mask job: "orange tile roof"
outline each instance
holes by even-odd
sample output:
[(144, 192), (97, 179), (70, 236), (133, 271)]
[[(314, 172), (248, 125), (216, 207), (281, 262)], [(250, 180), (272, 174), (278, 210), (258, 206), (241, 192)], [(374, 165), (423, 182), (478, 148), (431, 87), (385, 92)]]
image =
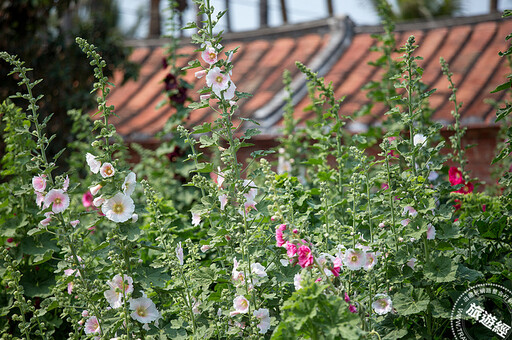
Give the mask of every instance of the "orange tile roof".
[[(292, 85), (296, 119), (308, 119), (313, 114), (304, 110), (309, 104), (304, 76), (300, 74), (295, 65), (295, 61), (301, 61), (325, 78), (328, 83), (332, 80), (337, 97), (347, 96), (339, 112), (344, 115), (350, 115), (369, 102), (361, 87), (372, 80), (378, 80), (382, 72), (367, 64), (377, 58), (377, 52), (367, 52), (377, 42), (370, 36), (383, 28), (376, 26), (354, 26), (350, 19), (343, 17), (302, 24), (227, 35), (223, 44), (229, 49), (240, 46), (239, 52), (234, 56), (233, 80), (239, 91), (252, 93), (253, 97), (241, 100), (238, 115), (259, 120), (264, 135), (271, 137), (278, 133), (282, 118), (283, 96), (282, 74), (285, 69), (290, 70), (293, 78)], [(423, 82), (438, 90), (430, 97), (430, 103), (434, 110), (433, 118), (446, 124), (452, 121), (451, 112), (453, 105), (448, 99), (450, 95), (447, 81), (440, 71), (439, 57), (444, 57), (450, 65), (454, 82), (458, 88), (457, 99), (464, 103), (461, 112), (461, 120), (467, 127), (494, 125), (494, 109), (484, 99), (501, 100), (502, 94), (489, 94), (491, 90), (504, 81), (510, 70), (505, 59), (498, 56), (498, 52), (507, 49), (506, 37), (512, 30), (512, 20), (502, 19), (495, 15), (474, 17), (445, 19), (440, 21), (399, 24), (396, 28), (396, 39), (402, 45), (410, 35), (415, 35), (418, 47), (416, 54), (425, 58), (418, 64), (425, 69)], [(174, 111), (168, 104), (156, 110), (156, 105), (165, 98), (163, 80), (167, 71), (162, 68), (165, 47), (162, 41), (151, 42), (147, 41), (134, 49), (131, 60), (141, 64), (141, 72), (137, 81), (130, 80), (124, 85), (113, 90), (109, 99), (119, 117), (112, 121), (127, 140), (141, 142), (151, 140), (153, 135), (160, 130)], [(379, 123), (386, 109), (383, 105), (375, 105), (370, 115), (357, 118), (357, 128)], [(215, 113), (208, 109), (200, 109), (192, 112), (186, 124), (193, 125), (216, 119)], [(193, 70), (189, 70), (184, 78), (195, 86), (188, 94), (195, 100), (199, 99), (197, 91), (204, 86), (204, 79), (195, 79)], [(178, 59), (178, 65), (185, 66), (188, 61), (199, 56), (193, 52), (196, 46), (184, 45), (178, 52), (189, 56)], [(113, 82), (120, 81), (122, 74), (116, 74)]]

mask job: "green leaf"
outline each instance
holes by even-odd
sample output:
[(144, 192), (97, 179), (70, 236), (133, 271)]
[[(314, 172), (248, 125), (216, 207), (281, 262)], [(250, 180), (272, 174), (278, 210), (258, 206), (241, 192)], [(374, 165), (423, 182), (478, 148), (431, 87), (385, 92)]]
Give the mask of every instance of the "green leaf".
[(399, 315), (408, 315), (421, 313), (427, 309), (429, 302), (428, 295), (424, 294), (423, 289), (414, 289), (414, 295), (418, 295), (418, 299), (413, 296), (413, 291), (410, 287), (410, 289), (403, 289), (398, 293), (394, 295), (392, 300), (393, 306), (397, 311)]
[(495, 93), (501, 91), (512, 88), (512, 80), (509, 80), (509, 81), (499, 85), (492, 91), (491, 92), (491, 93)]
[(477, 280), (478, 279), (483, 277), (482, 273), (476, 270), (471, 269), (461, 264), (459, 264), (457, 272), (457, 278), (458, 278), (465, 282), (467, 281), (472, 282)]
[(198, 134), (201, 133), (207, 133), (212, 131), (212, 124), (209, 122), (207, 122), (200, 125), (194, 127), (193, 129), (194, 133)]
[(442, 283), (443, 282), (450, 282), (455, 281), (456, 277), (457, 270), (457, 266), (451, 258), (444, 256), (440, 256), (433, 259), (432, 258), (430, 263), (425, 264), (425, 277), (436, 282)]

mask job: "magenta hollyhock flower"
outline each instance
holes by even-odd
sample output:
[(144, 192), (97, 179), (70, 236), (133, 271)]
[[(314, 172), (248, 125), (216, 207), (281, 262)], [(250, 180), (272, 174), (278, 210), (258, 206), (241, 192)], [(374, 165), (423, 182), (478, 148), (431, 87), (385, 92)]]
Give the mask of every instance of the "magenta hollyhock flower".
[(333, 267), (331, 270), (331, 271), (335, 277), (338, 277), (342, 266), (342, 259), (339, 257), (335, 257), (333, 261)]
[(276, 232), (275, 236), (276, 240), (276, 246), (279, 247), (280, 247), (284, 245), (286, 241), (284, 239), (283, 235), (283, 231), (286, 230), (286, 224), (282, 224), (277, 227), (276, 228)]
[(82, 203), (85, 208), (89, 208), (92, 205), (94, 198), (91, 192), (89, 191), (87, 191), (87, 192), (83, 194), (82, 199)]
[(103, 178), (106, 178), (114, 176), (115, 172), (115, 170), (112, 164), (107, 162), (103, 164), (100, 169), (100, 173)]
[(303, 268), (308, 267), (313, 265), (314, 259), (313, 261), (313, 256), (311, 250), (308, 246), (304, 245), (302, 245), (298, 250), (298, 261), (299, 265)]
[(357, 313), (357, 309), (355, 305), (350, 304), (349, 307), (349, 312), (351, 313), (355, 313), (353, 314)]
[(46, 187), (46, 175), (42, 174), (44, 175), (34, 176), (32, 180), (32, 185), (35, 191), (40, 193), (44, 192), (44, 191)]
[(51, 189), (45, 197), (44, 204), (46, 207), (52, 205), (52, 211), (55, 213), (61, 213), (69, 207), (70, 201), (69, 197), (63, 190), (59, 189)]
[(463, 187), (456, 191), (454, 192), (459, 193), (461, 193), (465, 195), (473, 192), (474, 188), (473, 184), (471, 182), (467, 182)]
[(457, 167), (450, 167), (448, 172), (449, 178), (449, 180), (452, 186), (460, 184), (464, 184), (464, 181), (462, 173)]
[(285, 249), (286, 247), (288, 257), (292, 258), (293, 257), (294, 257), (297, 252), (297, 246), (295, 244), (288, 242), (285, 243)]
[(215, 67), (210, 70), (206, 76), (206, 80), (207, 86), (211, 87), (213, 91), (217, 96), (217, 97), (221, 98), (221, 91), (224, 91), (228, 89), (230, 85), (230, 76), (222, 73), (219, 67)]
[(351, 301), (347, 292), (345, 292), (344, 297), (345, 302), (349, 303)]

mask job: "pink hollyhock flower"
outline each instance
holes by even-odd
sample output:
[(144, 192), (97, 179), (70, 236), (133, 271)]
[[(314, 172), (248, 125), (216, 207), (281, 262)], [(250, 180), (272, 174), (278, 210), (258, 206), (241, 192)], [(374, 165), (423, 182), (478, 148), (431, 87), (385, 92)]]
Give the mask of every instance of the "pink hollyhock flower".
[(408, 218), (405, 219), (401, 221), (402, 226), (406, 226), (410, 223), (410, 219)]
[(9, 238), (8, 237), (6, 241), (9, 243), (12, 243), (14, 240), (14, 238), (10, 237)]
[(71, 227), (76, 227), (80, 222), (79, 220), (75, 220), (73, 221), (72, 221), (69, 223), (73, 226)]
[(67, 209), (69, 206), (70, 201), (69, 197), (63, 190), (59, 189), (53, 189), (49, 191), (45, 197), (44, 204), (49, 207), (51, 204), (52, 206), (52, 211), (55, 213), (60, 213)]
[(100, 173), (103, 178), (106, 178), (114, 176), (115, 172), (115, 170), (111, 163), (106, 162), (106, 163), (103, 164), (100, 169)]
[(206, 70), (201, 70), (196, 72), (195, 73), (195, 77), (198, 79), (200, 79), (206, 75)]
[(367, 270), (371, 270), (377, 263), (377, 257), (375, 253), (371, 252), (367, 252), (366, 255), (366, 262), (364, 265), (364, 269)]
[(213, 91), (217, 96), (217, 97), (221, 98), (221, 91), (226, 91), (229, 87), (230, 79), (229, 75), (223, 74), (219, 67), (215, 67), (210, 70), (206, 76), (206, 80), (207, 86), (211, 87)]
[(293, 257), (294, 257), (297, 252), (297, 246), (295, 244), (288, 242), (285, 243), (285, 249), (286, 247), (288, 257), (292, 258)]
[(377, 226), (380, 228), (384, 228), (385, 226), (386, 225), (382, 222)]
[(417, 212), (412, 206), (405, 206), (402, 215), (405, 216), (409, 214), (410, 215), (413, 217), (417, 216), (418, 213)]
[(482, 205), (482, 211), (485, 212), (486, 210), (486, 205), (484, 205), (486, 204)]
[(302, 278), (300, 274), (301, 273), (297, 273), (294, 277), (294, 286), (296, 291), (301, 289), (302, 288), (301, 281), (302, 283)]
[(85, 311), (82, 311), (81, 315), (83, 316), (81, 317), (85, 317), (84, 318), (89, 316), (89, 312), (87, 310), (83, 310)]
[(303, 268), (313, 265), (314, 259), (313, 261), (313, 256), (311, 250), (308, 246), (304, 245), (298, 248), (298, 261), (299, 265)]
[(283, 237), (283, 231), (286, 230), (286, 224), (281, 224), (276, 228), (276, 232), (275, 236), (276, 240), (276, 246), (279, 247), (283, 246), (285, 243), (286, 242)]
[(228, 201), (227, 195), (225, 194), (219, 196), (220, 205), (220, 209), (223, 210), (224, 210), (226, 205)]
[(344, 298), (345, 302), (349, 303), (351, 301), (347, 292), (345, 292)]
[(88, 153), (86, 155), (86, 161), (92, 173), (93, 172), (95, 174), (99, 172), (101, 166), (101, 162), (97, 160), (96, 159), (92, 154)]
[(133, 280), (129, 275), (124, 275), (124, 281), (122, 275), (117, 274), (112, 278), (114, 279), (107, 281), (107, 285), (111, 288), (104, 292), (104, 296), (112, 308), (120, 308), (123, 304), (123, 300), (124, 296), (133, 292)]
[(46, 175), (42, 174), (44, 175), (36, 176), (34, 176), (32, 180), (32, 185), (35, 191), (40, 193), (44, 192), (44, 191), (46, 187)]
[(355, 313), (353, 314), (357, 313), (357, 309), (355, 305), (350, 304), (349, 307), (349, 312), (351, 313)]
[(96, 207), (99, 207), (104, 204), (105, 200), (102, 196), (98, 196), (100, 197), (96, 197), (93, 201), (93, 205)]
[(377, 294), (374, 299), (376, 300), (372, 303), (372, 306), (374, 310), (377, 314), (382, 315), (386, 314), (392, 310), (392, 303), (391, 299), (388, 295), (382, 294)]
[(249, 302), (245, 297), (240, 295), (236, 297), (233, 301), (233, 307), (236, 310), (230, 313), (231, 316), (239, 314), (244, 314), (248, 312), (249, 310)]
[(335, 257), (334, 261), (333, 262), (333, 267), (331, 270), (331, 271), (335, 277), (338, 277), (342, 266), (342, 259), (339, 257)]
[(179, 263), (182, 267), (184, 263), (183, 247), (182, 249), (181, 241), (180, 241), (177, 246), (176, 249), (176, 255), (179, 261)]
[(211, 249), (211, 246), (207, 245), (203, 245), (200, 249), (202, 252), (206, 252), (207, 250)]
[(408, 266), (412, 269), (414, 270), (415, 265), (417, 260), (416, 258), (412, 258), (405, 264)]
[(133, 193), (135, 189), (136, 183), (136, 175), (134, 172), (130, 172), (125, 178), (124, 182), (122, 186), (123, 191), (125, 195), (131, 196)]
[(36, 203), (39, 208), (41, 208), (42, 204), (43, 204), (45, 199), (45, 195), (41, 193), (36, 191), (35, 194), (36, 192)]
[(66, 178), (63, 183), (63, 191), (67, 191), (68, 190), (70, 181), (68, 175), (66, 175)]
[(449, 176), (449, 180), (452, 186), (460, 184), (464, 184), (464, 181), (462, 173), (457, 167), (450, 167), (449, 170), (448, 174)]
[(134, 310), (130, 315), (132, 318), (144, 324), (146, 324), (158, 320), (161, 316), (152, 300), (147, 298), (144, 293), (144, 296), (140, 298), (134, 299), (130, 299), (129, 304), (130, 302), (130, 310)]
[[(224, 95), (224, 99), (229, 100), (233, 98), (235, 94), (236, 87), (231, 79), (230, 82), (228, 89), (225, 91)], [(236, 102), (234, 102), (230, 101), (230, 106), (232, 106), (236, 105)]]
[(473, 192), (474, 188), (473, 184), (471, 182), (467, 182), (463, 187), (456, 191), (454, 192), (459, 193), (461, 193), (465, 195)]
[(202, 94), (204, 95), (200, 95), (200, 101), (207, 100), (209, 100), (211, 98), (211, 94)]
[(195, 213), (192, 212), (192, 225), (194, 226), (198, 226), (200, 224), (201, 220), (201, 216), (199, 214)]
[(202, 51), (201, 55), (204, 61), (211, 65), (217, 62), (218, 55), (216, 50), (213, 46), (209, 45), (207, 45), (204, 51)]
[(435, 227), (431, 224), (429, 223), (427, 226), (427, 239), (429, 240), (431, 240), (435, 239), (436, 231)]
[(278, 158), (278, 162), (277, 173), (279, 174), (290, 173), (292, 170), (292, 166), (290, 161), (286, 160), (283, 156), (279, 156)]
[(110, 220), (117, 223), (121, 222), (125, 222), (130, 219), (133, 213), (135, 208), (133, 200), (128, 196), (119, 192), (114, 196), (109, 199), (107, 199), (101, 207), (103, 214)]
[(248, 214), (252, 209), (257, 210), (256, 206), (256, 202), (254, 200), (250, 199), (248, 199), (244, 204), (244, 209), (246, 214)]
[(100, 328), (99, 323), (96, 317), (97, 316), (92, 316), (86, 321), (84, 330), (85, 332), (85, 334), (91, 334), (100, 333)]
[(244, 282), (244, 273), (240, 271), (237, 270), (239, 265), (239, 263), (235, 257), (234, 260), (234, 266), (232, 272), (232, 279), (233, 281), (241, 283)]
[(260, 329), (259, 333), (262, 334), (266, 334), (270, 327), (270, 321), (269, 310), (264, 308), (259, 308), (261, 309), (256, 310), (253, 312), (253, 316), (260, 320), (259, 324), (256, 326)]
[(67, 290), (69, 296), (70, 294), (71, 296), (72, 292), (74, 285), (73, 281), (70, 281), (67, 285)]
[(91, 206), (93, 202), (93, 198), (94, 200), (92, 193), (89, 191), (87, 191), (87, 192), (83, 194), (82, 199), (82, 203), (85, 208), (87, 208)]
[(299, 230), (298, 232), (298, 229), (293, 229), (292, 233), (297, 234), (298, 234)]
[(386, 183), (382, 183), (381, 185), (381, 189), (383, 190), (387, 190), (389, 189), (389, 185)]
[(102, 187), (102, 185), (100, 184), (95, 185), (97, 186), (93, 186), (89, 188), (91, 194), (94, 196), (97, 194)]
[(350, 270), (359, 270), (365, 265), (366, 261), (366, 254), (363, 250), (359, 249), (353, 250), (355, 249), (348, 249), (345, 254), (344, 263)]

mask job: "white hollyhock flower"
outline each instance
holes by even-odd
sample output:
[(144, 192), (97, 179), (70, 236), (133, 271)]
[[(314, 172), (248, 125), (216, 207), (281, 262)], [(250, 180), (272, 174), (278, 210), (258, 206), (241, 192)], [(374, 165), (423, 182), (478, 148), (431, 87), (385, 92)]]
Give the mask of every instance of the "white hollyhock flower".
[(160, 314), (152, 300), (144, 296), (140, 298), (134, 299), (130, 299), (130, 310), (135, 311), (131, 315), (132, 318), (144, 324), (146, 324), (155, 321), (160, 318)]
[(123, 191), (125, 195), (131, 196), (135, 189), (136, 183), (136, 175), (134, 172), (130, 172), (126, 177), (122, 186)]
[(414, 134), (413, 140), (414, 146), (421, 145), (419, 146), (423, 146), (425, 143), (427, 139), (426, 138), (423, 134), (416, 134), (415, 136)]
[(365, 265), (366, 261), (366, 254), (363, 250), (359, 249), (353, 250), (355, 249), (348, 249), (345, 254), (344, 263), (349, 270), (356, 270), (360, 269)]
[(179, 242), (176, 248), (176, 255), (179, 261), (179, 263), (182, 267), (184, 263), (184, 261), (183, 249), (181, 243), (181, 242)]
[(121, 222), (125, 222), (132, 217), (135, 208), (133, 200), (128, 196), (119, 192), (114, 196), (103, 203), (102, 208), (102, 213), (110, 220), (117, 223)]
[(97, 194), (102, 187), (102, 185), (100, 184), (95, 185), (97, 186), (93, 186), (89, 188), (90, 193), (94, 196)]
[(100, 169), (100, 173), (103, 178), (106, 178), (114, 176), (115, 172), (115, 170), (112, 164), (107, 162), (103, 164)]
[(101, 166), (101, 162), (97, 160), (96, 159), (92, 154), (88, 153), (86, 155), (86, 161), (91, 171), (92, 172), (96, 174), (99, 172)]
[(253, 279), (253, 282), (255, 286), (259, 286), (262, 284), (259, 282), (259, 278), (262, 278), (267, 276), (267, 274), (264, 267), (259, 263), (252, 263), (251, 266), (251, 273), (258, 277), (254, 277)]
[(391, 299), (388, 295), (382, 294), (378, 294), (375, 296), (375, 300), (372, 304), (372, 306), (374, 310), (377, 314), (382, 315), (386, 314), (392, 310), (392, 303)]
[(265, 308), (261, 308), (257, 310), (256, 309), (253, 313), (253, 317), (254, 316), (260, 320), (260, 323), (256, 326), (260, 329), (259, 334), (264, 334), (269, 330), (270, 326), (270, 321), (269, 310)]
[(233, 307), (236, 310), (230, 313), (231, 316), (239, 314), (244, 314), (248, 312), (249, 310), (249, 302), (245, 297), (240, 295), (236, 297), (233, 301)]
[(125, 295), (133, 292), (133, 280), (129, 275), (124, 275), (124, 282), (122, 275), (117, 274), (111, 281), (107, 281), (107, 285), (111, 288), (104, 292), (105, 298), (112, 308), (118, 308), (122, 306), (123, 302), (123, 290)]

